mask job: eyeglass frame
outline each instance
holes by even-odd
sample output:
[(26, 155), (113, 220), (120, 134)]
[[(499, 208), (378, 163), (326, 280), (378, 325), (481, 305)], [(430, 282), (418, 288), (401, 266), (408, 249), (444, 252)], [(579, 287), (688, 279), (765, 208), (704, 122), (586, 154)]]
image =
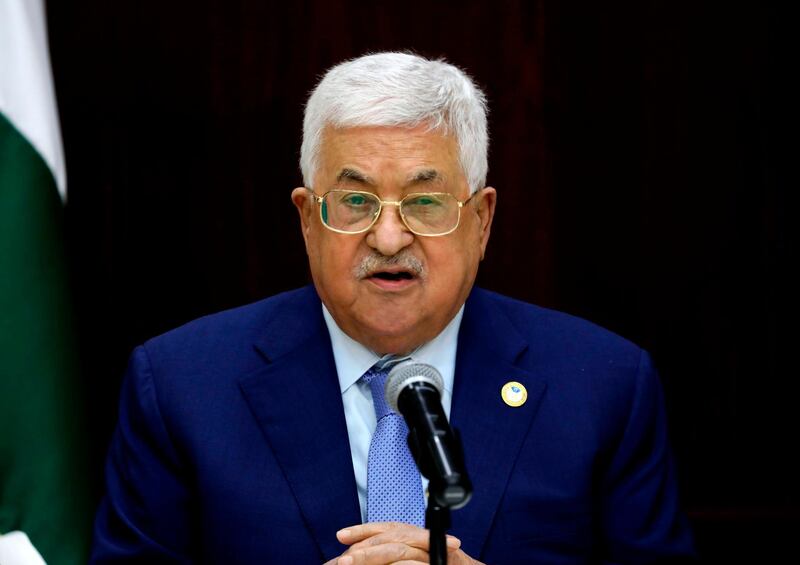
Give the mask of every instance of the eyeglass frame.
[[(366, 191), (342, 189), (343, 188), (334, 188), (329, 190), (320, 196), (314, 192), (312, 188), (304, 187), (310, 192), (316, 202), (319, 206), (320, 221), (326, 228), (334, 232), (349, 235), (357, 235), (368, 231), (376, 224), (382, 213), (384, 204), (397, 206), (398, 210), (398, 214), (402, 222), (411, 233), (423, 237), (438, 237), (448, 235), (454, 232), (460, 226), (461, 210), (471, 199), (482, 190), (478, 190), (471, 194), (466, 200), (462, 201), (450, 193), (442, 192), (424, 192), (410, 193), (406, 195), (398, 201), (394, 201), (382, 200), (374, 193)], [(458, 218), (455, 226), (449, 230), (445, 232), (437, 234), (426, 234), (415, 231), (409, 224), (401, 210), (401, 203), (410, 197), (423, 195), (446, 195), (455, 199), (458, 204)], [(343, 192), (357, 194), (364, 194), (374, 198), (379, 201), (379, 206), (378, 210), (370, 224), (364, 228), (357, 231), (346, 231), (335, 228), (327, 224), (324, 219), (322, 213), (322, 203), (326, 196), (333, 192)]]

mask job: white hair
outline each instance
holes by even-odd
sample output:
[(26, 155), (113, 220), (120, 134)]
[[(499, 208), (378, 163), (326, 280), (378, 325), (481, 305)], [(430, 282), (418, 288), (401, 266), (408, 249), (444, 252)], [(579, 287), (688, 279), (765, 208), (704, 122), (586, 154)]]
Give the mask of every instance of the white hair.
[(305, 185), (311, 187), (318, 165), (324, 127), (392, 126), (413, 127), (427, 123), (431, 131), (438, 130), (444, 135), (453, 134), (459, 148), (460, 163), (472, 193), (485, 186), (487, 170), (488, 133), (486, 97), (465, 72), (443, 60), (430, 60), (408, 53), (387, 52), (366, 55), (331, 67), (312, 92), (305, 107), (300, 163)]

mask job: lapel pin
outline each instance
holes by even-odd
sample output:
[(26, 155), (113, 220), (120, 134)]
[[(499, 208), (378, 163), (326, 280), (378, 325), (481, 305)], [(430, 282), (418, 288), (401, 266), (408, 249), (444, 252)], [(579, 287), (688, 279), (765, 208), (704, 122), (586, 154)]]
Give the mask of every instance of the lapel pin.
[(527, 399), (527, 390), (521, 383), (514, 381), (510, 381), (503, 386), (501, 390), (501, 396), (503, 400), (508, 406), (515, 407), (523, 406)]

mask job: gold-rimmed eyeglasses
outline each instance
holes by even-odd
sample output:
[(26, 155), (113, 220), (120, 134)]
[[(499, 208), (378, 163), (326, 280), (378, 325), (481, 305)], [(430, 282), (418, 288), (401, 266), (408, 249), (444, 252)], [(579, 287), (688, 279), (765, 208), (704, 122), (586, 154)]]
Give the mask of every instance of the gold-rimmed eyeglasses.
[(404, 224), (412, 233), (422, 236), (442, 236), (451, 233), (457, 229), (460, 221), (461, 209), (477, 192), (462, 202), (450, 193), (410, 193), (398, 201), (386, 201), (379, 198), (374, 193), (340, 189), (333, 189), (320, 196), (309, 189), (319, 206), (322, 223), (329, 229), (337, 233), (352, 234), (362, 233), (370, 229), (377, 221), (385, 205), (398, 206), (400, 216)]

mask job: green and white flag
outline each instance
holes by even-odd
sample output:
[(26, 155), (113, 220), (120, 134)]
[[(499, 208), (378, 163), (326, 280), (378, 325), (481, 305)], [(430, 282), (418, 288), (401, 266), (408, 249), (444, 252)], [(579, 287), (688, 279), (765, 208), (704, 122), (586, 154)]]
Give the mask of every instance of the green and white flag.
[(66, 264), (63, 252), (63, 206), (66, 199), (66, 177), (50, 65), (44, 7), (42, 0), (0, 0), (0, 565), (40, 564), (42, 556), (49, 565), (85, 563), (89, 536), (90, 513), (81, 426), (80, 391), (72, 329)]

